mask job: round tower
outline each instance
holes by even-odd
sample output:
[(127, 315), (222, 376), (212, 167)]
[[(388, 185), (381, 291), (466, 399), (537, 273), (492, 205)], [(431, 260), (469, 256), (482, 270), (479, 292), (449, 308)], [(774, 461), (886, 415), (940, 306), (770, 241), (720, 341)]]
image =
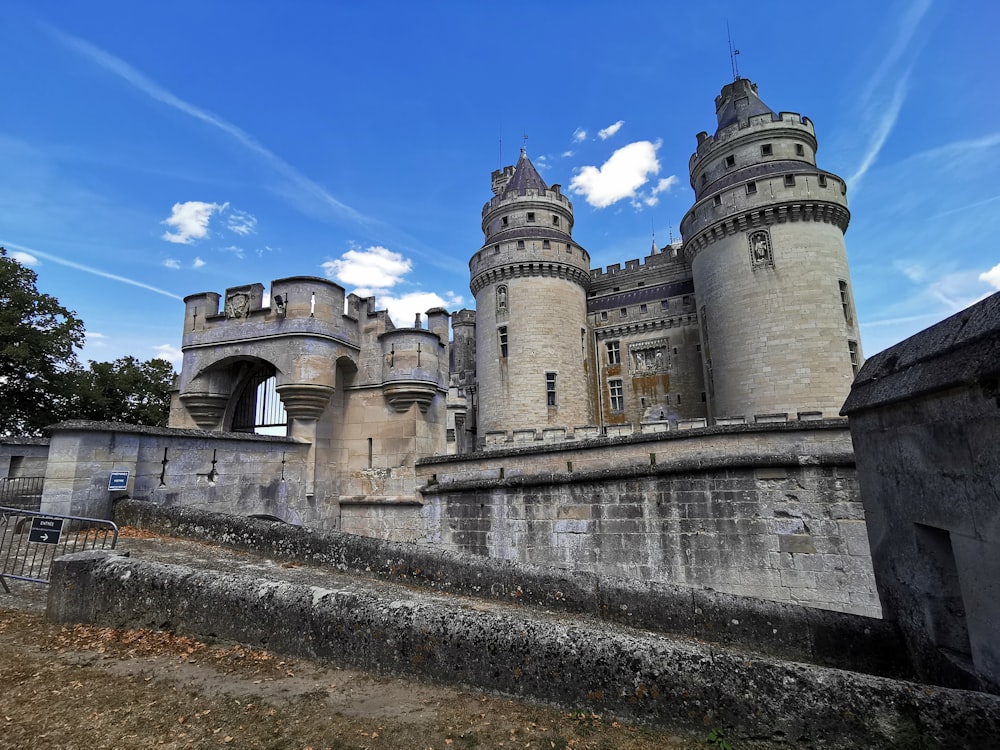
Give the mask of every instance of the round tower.
[(699, 133), (697, 150), (690, 160), (690, 178), (697, 199), (681, 223), (684, 251), (692, 270), (698, 309), (710, 413), (714, 418), (784, 413), (792, 420), (800, 413), (837, 417), (862, 358), (844, 239), (849, 220), (844, 180), (815, 166), (817, 142), (812, 121), (795, 113), (775, 113), (758, 98), (756, 85), (743, 78), (725, 86), (716, 101), (718, 125), (715, 136)]
[(485, 238), (482, 248), (470, 259), (471, 290), (476, 300), (476, 366), (478, 385), (478, 437), (483, 441), (487, 432), (553, 426), (571, 427), (591, 423), (585, 364), (586, 291), (590, 281), (588, 253), (572, 240), (573, 214), (571, 202), (562, 194), (559, 185), (547, 187), (522, 148), (517, 165), (492, 173), (494, 197), (482, 208), (482, 227)]

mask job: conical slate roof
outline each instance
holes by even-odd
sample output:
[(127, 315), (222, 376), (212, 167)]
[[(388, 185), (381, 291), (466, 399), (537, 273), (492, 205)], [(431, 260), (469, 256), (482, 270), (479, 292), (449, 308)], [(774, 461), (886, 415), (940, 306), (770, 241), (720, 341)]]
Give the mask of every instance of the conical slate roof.
[(511, 194), (521, 194), (529, 188), (541, 191), (547, 190), (548, 187), (535, 168), (528, 157), (525, 149), (522, 149), (514, 173), (504, 189), (500, 197), (506, 197)]
[(745, 120), (753, 116), (765, 114), (776, 115), (757, 95), (757, 86), (747, 79), (739, 79), (723, 87), (721, 95), (716, 99), (718, 125), (717, 132), (734, 123)]

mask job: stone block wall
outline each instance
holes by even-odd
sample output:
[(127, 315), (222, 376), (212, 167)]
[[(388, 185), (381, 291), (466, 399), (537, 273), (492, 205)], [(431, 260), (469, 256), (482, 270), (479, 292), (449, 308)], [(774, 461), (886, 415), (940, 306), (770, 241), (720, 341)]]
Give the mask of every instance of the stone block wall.
[[(428, 480), (420, 513), (426, 533), (415, 541), (506, 560), (646, 580), (666, 581), (773, 600), (799, 602), (830, 609), (879, 617), (880, 612), (847, 432), (842, 422), (827, 422), (814, 429), (803, 425), (719, 428), (595, 441), (589, 447), (524, 449), (419, 461), (417, 474)], [(355, 529), (374, 536), (377, 529), (354, 521)]]
[[(80, 421), (53, 426), (42, 501), (43, 512), (108, 519), (113, 498), (127, 495), (166, 505), (184, 505), (240, 515), (262, 514), (278, 517), (290, 522), (328, 525), (325, 519), (336, 515), (336, 507), (325, 509), (322, 501), (306, 494), (305, 471), (309, 445), (291, 439), (267, 436), (134, 426), (121, 424)], [(111, 471), (130, 471), (127, 491), (113, 494), (107, 488)]]
[(859, 373), (843, 412), (849, 416), (878, 585), (887, 617), (896, 620), (905, 637), (918, 674), (928, 681), (1000, 692), (1000, 470), (1000, 294), (996, 294), (870, 359)]

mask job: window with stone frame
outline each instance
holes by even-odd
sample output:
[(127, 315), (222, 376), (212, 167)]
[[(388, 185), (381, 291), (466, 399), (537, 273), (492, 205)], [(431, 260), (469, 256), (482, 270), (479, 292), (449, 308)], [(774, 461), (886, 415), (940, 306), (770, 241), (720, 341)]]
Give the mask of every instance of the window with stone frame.
[(623, 380), (619, 379), (608, 380), (610, 408), (612, 412), (622, 412), (624, 408)]
[(610, 341), (606, 342), (608, 357), (608, 364), (613, 365), (620, 364), (621, 360), (620, 351), (620, 342), (616, 340), (617, 341)]
[(556, 391), (557, 374), (553, 372), (545, 372), (546, 382), (546, 392), (547, 406), (552, 407), (557, 406)]
[(500, 356), (502, 359), (506, 359), (508, 355), (508, 331), (507, 326), (499, 326), (498, 332)]

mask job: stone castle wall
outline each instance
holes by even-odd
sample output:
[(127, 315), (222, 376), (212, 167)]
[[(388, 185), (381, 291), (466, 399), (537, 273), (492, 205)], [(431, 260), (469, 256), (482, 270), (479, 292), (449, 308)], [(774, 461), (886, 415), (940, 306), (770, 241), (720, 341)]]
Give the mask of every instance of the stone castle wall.
[(589, 444), (510, 449), (459, 457), (423, 459), (417, 466), (418, 481), (423, 478), (422, 505), (341, 507), (341, 530), (352, 533), (417, 543), (530, 564), (705, 587), (731, 593), (874, 616), (880, 613), (848, 433), (842, 421), (808, 425), (796, 423), (761, 428), (748, 426), (593, 440)]

